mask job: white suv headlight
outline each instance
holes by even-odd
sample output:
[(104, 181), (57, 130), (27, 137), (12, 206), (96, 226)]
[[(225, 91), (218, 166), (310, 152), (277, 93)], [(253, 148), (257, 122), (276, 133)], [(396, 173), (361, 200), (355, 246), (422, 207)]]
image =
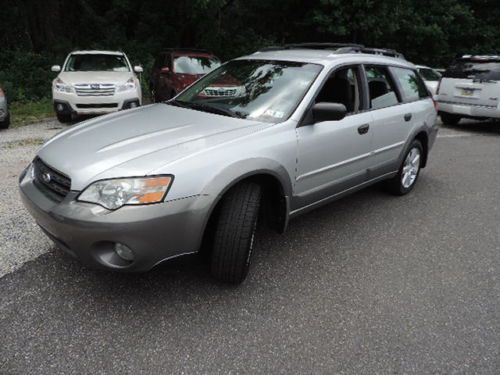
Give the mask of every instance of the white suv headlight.
[(65, 83), (59, 78), (57, 78), (54, 82), (54, 87), (55, 91), (68, 93), (72, 93), (73, 91), (73, 87), (70, 85)]
[(117, 87), (117, 92), (120, 92), (134, 90), (136, 89), (136, 86), (134, 78), (130, 78), (125, 84), (119, 85)]
[(97, 181), (89, 186), (78, 196), (77, 200), (80, 201), (98, 204), (108, 209), (113, 210), (117, 209), (125, 205), (140, 205), (158, 203), (163, 201), (173, 180), (173, 176), (169, 175), (161, 176), (138, 178), (123, 178)]

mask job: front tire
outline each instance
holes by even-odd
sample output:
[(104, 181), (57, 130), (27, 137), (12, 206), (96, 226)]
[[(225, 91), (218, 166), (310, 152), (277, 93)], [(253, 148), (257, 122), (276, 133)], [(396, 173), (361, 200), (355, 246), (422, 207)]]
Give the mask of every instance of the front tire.
[(440, 116), (443, 123), (444, 124), (450, 126), (455, 126), (458, 124), (461, 119), (461, 117), (460, 116), (447, 113), (441, 113)]
[(0, 121), (0, 129), (7, 129), (9, 127), (10, 123), (10, 114), (2, 121)]
[(56, 115), (59, 122), (62, 123), (68, 123), (72, 121), (72, 115), (70, 114), (65, 114), (57, 113)]
[(420, 141), (414, 140), (411, 144), (405, 155), (403, 162), (396, 176), (386, 182), (386, 187), (390, 193), (401, 196), (409, 193), (414, 187), (417, 181), (419, 175), (420, 169), (424, 154), (422, 145)]
[(214, 277), (221, 281), (234, 284), (238, 284), (244, 281), (248, 273), (253, 251), (254, 239), (261, 198), (261, 188), (258, 184), (252, 183), (241, 183), (229, 191), (222, 201), (216, 224), (214, 236), (213, 248), (211, 260), (211, 272)]

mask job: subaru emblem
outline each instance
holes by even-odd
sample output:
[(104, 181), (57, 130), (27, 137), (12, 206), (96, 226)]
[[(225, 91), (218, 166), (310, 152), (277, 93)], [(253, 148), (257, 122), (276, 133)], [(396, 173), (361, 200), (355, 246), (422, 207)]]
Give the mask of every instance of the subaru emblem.
[(44, 173), (42, 176), (42, 180), (46, 183), (50, 183), (51, 179), (51, 177), (50, 173)]

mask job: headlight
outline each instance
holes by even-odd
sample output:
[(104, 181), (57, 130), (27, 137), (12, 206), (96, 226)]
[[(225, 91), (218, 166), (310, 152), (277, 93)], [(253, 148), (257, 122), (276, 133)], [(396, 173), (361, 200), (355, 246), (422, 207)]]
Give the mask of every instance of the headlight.
[(132, 78), (130, 78), (126, 83), (121, 85), (117, 86), (117, 92), (121, 92), (125, 91), (134, 90), (136, 89), (136, 85), (134, 79)]
[(156, 177), (134, 178), (123, 178), (98, 181), (92, 184), (83, 191), (76, 200), (80, 201), (98, 204), (108, 209), (113, 210), (117, 209), (125, 205), (140, 205), (158, 203), (163, 201), (173, 180), (173, 176), (154, 176)]
[(57, 78), (54, 82), (54, 87), (55, 91), (68, 93), (72, 93), (73, 91), (73, 87), (70, 85), (66, 84), (59, 78)]

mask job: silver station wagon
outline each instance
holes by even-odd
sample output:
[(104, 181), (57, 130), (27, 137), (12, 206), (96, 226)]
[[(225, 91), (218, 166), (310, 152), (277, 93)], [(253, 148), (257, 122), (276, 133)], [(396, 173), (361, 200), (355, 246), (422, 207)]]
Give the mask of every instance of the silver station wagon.
[(145, 271), (168, 259), (209, 249), (212, 275), (225, 282), (240, 283), (245, 279), (250, 265), (256, 226), (265, 223), (281, 233), (285, 230), (290, 219), (381, 180), (392, 193), (402, 195), (412, 190), (436, 137), (436, 109), (423, 81), (413, 65), (390, 51), (368, 49), (358, 45), (306, 44), (267, 49), (228, 62), (196, 82), (171, 100), (82, 122), (49, 140), (21, 175), (19, 181), (22, 200), (43, 231), (61, 248), (89, 266), (122, 271)]

